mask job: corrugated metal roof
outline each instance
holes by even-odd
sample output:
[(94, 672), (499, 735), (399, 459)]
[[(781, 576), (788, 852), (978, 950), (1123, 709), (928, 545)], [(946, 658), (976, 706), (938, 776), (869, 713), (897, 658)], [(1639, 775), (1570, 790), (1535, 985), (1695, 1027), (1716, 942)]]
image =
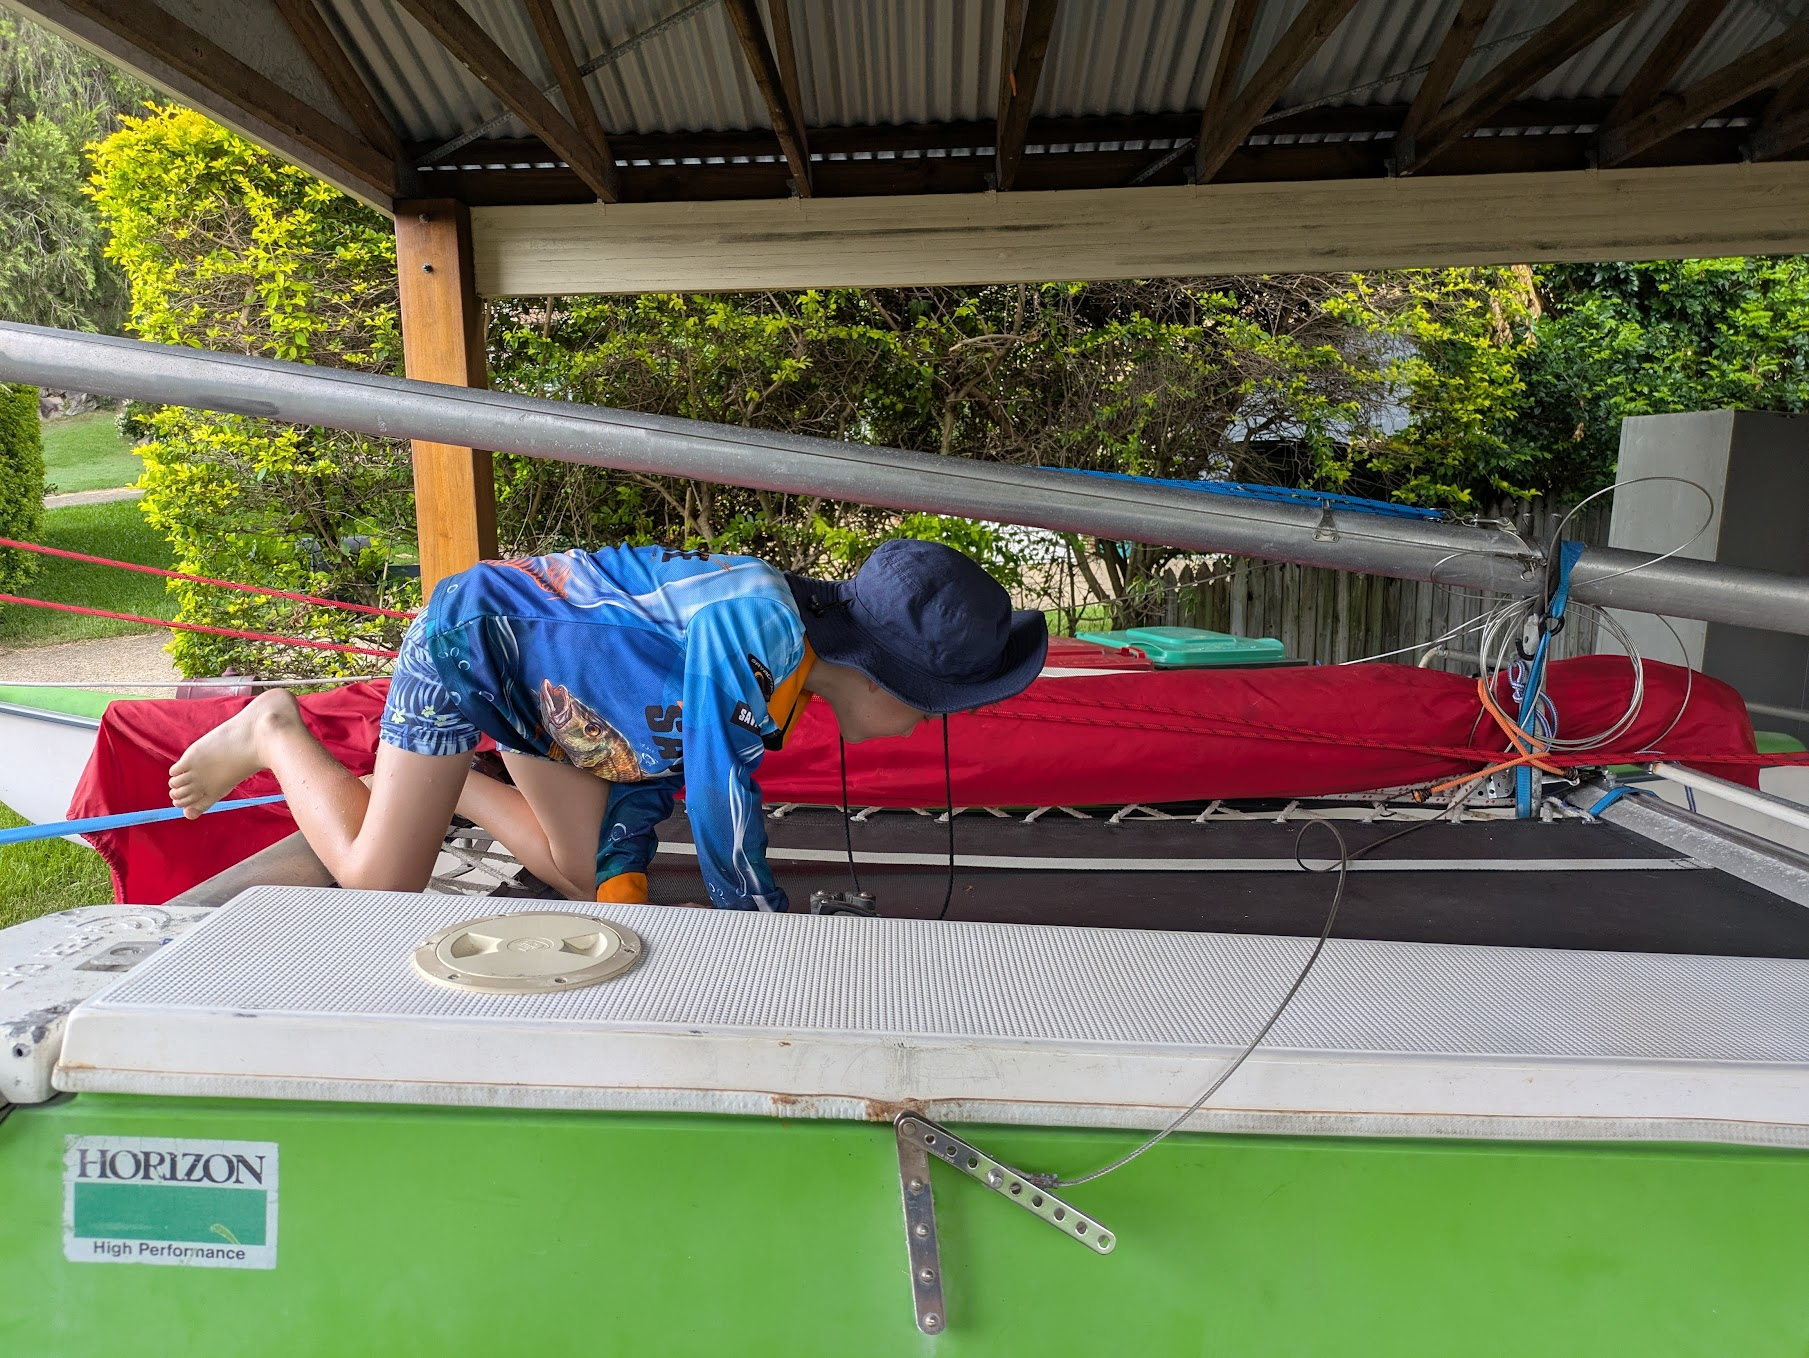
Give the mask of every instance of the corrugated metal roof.
[[(987, 122), (995, 115), (1004, 0), (790, 0), (804, 117), (812, 127)], [(557, 0), (578, 62), (594, 60), (690, 7), (694, 12), (588, 77), (605, 126), (614, 134), (763, 129), (770, 119), (722, 5), (672, 0)], [(1096, 116), (1183, 112), (1202, 108), (1233, 0), (1063, 0), (1035, 108), (1041, 116)], [(434, 144), (498, 121), (485, 135), (504, 138), (530, 135), (487, 90), (390, 0), (323, 0), (331, 21), (342, 31), (409, 141)], [(1458, 8), (1459, 0), (1364, 0), (1287, 88), (1276, 109), (1397, 105), (1410, 101)], [(1619, 92), (1687, 2), (1655, 0), (1525, 93), (1531, 100), (1609, 97)], [(1699, 78), (1809, 15), (1809, 0), (1735, 0), (1673, 81), (1674, 88)], [(1518, 48), (1528, 34), (1563, 11), (1571, 0), (1501, 0), (1455, 86), (1459, 91)], [(551, 87), (552, 71), (517, 0), (465, 0), (466, 8), (532, 77)], [(1281, 37), (1306, 0), (1268, 0), (1259, 13), (1242, 74), (1247, 80)], [(272, 48), (255, 63), (291, 72), (293, 57)], [(174, 12), (202, 0), (167, 0)]]

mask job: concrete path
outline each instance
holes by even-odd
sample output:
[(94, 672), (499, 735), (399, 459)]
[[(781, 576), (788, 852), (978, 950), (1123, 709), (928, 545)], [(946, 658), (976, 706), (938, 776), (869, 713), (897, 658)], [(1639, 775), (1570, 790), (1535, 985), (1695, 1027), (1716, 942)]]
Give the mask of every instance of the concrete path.
[(99, 504), (125, 500), (135, 500), (142, 497), (144, 490), (134, 487), (119, 487), (49, 495), (44, 497), (44, 508), (51, 509), (79, 505)]
[[(23, 680), (47, 680), (117, 684), (171, 682), (180, 678), (163, 648), (169, 636), (160, 631), (138, 635), (61, 643), (37, 647), (16, 648), (0, 647), (0, 683)], [(174, 696), (174, 688), (138, 690), (148, 696)]]

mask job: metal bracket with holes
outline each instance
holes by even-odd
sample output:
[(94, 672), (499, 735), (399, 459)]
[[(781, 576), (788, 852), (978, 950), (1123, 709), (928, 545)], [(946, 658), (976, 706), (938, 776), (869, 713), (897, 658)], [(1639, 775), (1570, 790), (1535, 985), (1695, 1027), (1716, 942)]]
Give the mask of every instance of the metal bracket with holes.
[(946, 1328), (947, 1318), (929, 1165), (932, 1158), (941, 1160), (1101, 1255), (1112, 1253), (1116, 1245), (1116, 1234), (1014, 1169), (990, 1157), (935, 1122), (908, 1111), (896, 1117), (895, 1125), (911, 1282), (918, 1328), (927, 1335), (939, 1334)]

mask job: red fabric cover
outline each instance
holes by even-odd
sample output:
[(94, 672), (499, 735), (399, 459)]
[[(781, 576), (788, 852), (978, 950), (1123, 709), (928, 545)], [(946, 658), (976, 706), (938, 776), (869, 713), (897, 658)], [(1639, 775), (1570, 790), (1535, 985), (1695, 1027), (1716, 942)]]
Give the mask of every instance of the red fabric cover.
[(1061, 668), (1146, 671), (1155, 669), (1154, 663), (1142, 652), (1128, 647), (1114, 648), (1075, 638), (1051, 636), (1044, 665), (1049, 668)]
[[(1323, 795), (1423, 783), (1477, 770), (1462, 750), (1506, 751), (1506, 736), (1481, 709), (1474, 679), (1401, 665), (1177, 671), (1040, 680), (1014, 700), (949, 719), (953, 799), (957, 805), (1075, 805)], [(941, 722), (929, 721), (909, 738), (847, 746), (849, 798), (859, 805), (936, 807), (945, 801)], [(1752, 731), (1742, 700), (1730, 686), (1697, 673), (1687, 710), (1662, 744), (1704, 771), (1757, 787), (1754, 765), (1713, 763), (1700, 755), (1755, 753)], [(782, 751), (767, 755), (758, 776), (767, 800), (835, 804), (841, 798), (834, 718), (826, 703), (811, 703)], [(1550, 667), (1547, 689), (1560, 715), (1561, 735), (1599, 732), (1624, 710), (1631, 689), (1627, 660), (1603, 655), (1558, 662)], [(1689, 671), (1648, 661), (1643, 715), (1615, 750), (1629, 756), (1662, 734), (1679, 710)]]
[[(1016, 699), (949, 721), (953, 796), (958, 805), (1079, 805), (1318, 795), (1426, 783), (1475, 771), (1486, 754), (1508, 749), (1505, 735), (1481, 710), (1474, 679), (1401, 665), (1152, 672), (1039, 680)], [(113, 703), (69, 814), (100, 815), (167, 805), (167, 769), (191, 741), (244, 707), (245, 698)], [(294, 824), (280, 804), (91, 836), (112, 867), (119, 900), (159, 903), (291, 832)], [(1757, 765), (1716, 763), (1714, 756), (1756, 753), (1743, 701), (1730, 686), (1697, 674), (1687, 710), (1666, 735), (1684, 695), (1687, 670), (1648, 662), (1645, 711), (1612, 753), (1628, 759), (1662, 737), (1662, 751), (1713, 774), (1757, 787)], [(938, 806), (944, 799), (941, 722), (931, 720), (908, 738), (848, 746), (849, 796), (860, 805)], [(809, 704), (784, 749), (766, 756), (758, 777), (768, 802), (838, 803), (840, 796), (836, 728), (827, 703)], [(1556, 662), (1547, 686), (1567, 737), (1601, 730), (1625, 708), (1631, 678), (1626, 660), (1606, 655)], [(356, 774), (370, 771), (386, 683), (375, 681), (300, 699), (309, 728)], [(248, 796), (278, 790), (269, 774), (248, 779), (233, 795)]]
[[(245, 708), (249, 697), (122, 701), (108, 705), (96, 746), (71, 801), (70, 818), (97, 816), (168, 806), (168, 770), (191, 742)], [(295, 823), (281, 803), (184, 820), (162, 822), (85, 836), (111, 867), (116, 900), (138, 904), (161, 903), (295, 831)], [(361, 777), (372, 770), (387, 679), (303, 696), (300, 701), (306, 725), (341, 762)], [(275, 778), (265, 771), (235, 788), (235, 798), (280, 792)]]

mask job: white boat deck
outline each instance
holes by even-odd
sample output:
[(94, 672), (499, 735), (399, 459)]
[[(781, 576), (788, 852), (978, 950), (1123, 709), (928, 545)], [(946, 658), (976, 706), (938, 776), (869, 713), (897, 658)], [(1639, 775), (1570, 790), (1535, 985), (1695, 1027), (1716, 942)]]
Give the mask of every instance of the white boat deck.
[[(941, 1119), (1091, 1126), (1157, 1126), (1187, 1105), (1266, 1018), (1312, 946), (1302, 938), (747, 914), (644, 906), (597, 907), (642, 935), (647, 954), (633, 971), (588, 989), (549, 995), (472, 995), (426, 983), (411, 970), (410, 953), (431, 931), (482, 912), (546, 909), (546, 902), (264, 887), (244, 894), (73, 1012), (54, 1080), (62, 1090), (524, 1107), (720, 1112), (798, 1117), (887, 1118), (907, 1104)], [(1809, 1146), (1809, 961), (1334, 940), (1269, 1040), (1190, 1126), (1199, 1129), (1383, 1135), (1667, 1139)]]

